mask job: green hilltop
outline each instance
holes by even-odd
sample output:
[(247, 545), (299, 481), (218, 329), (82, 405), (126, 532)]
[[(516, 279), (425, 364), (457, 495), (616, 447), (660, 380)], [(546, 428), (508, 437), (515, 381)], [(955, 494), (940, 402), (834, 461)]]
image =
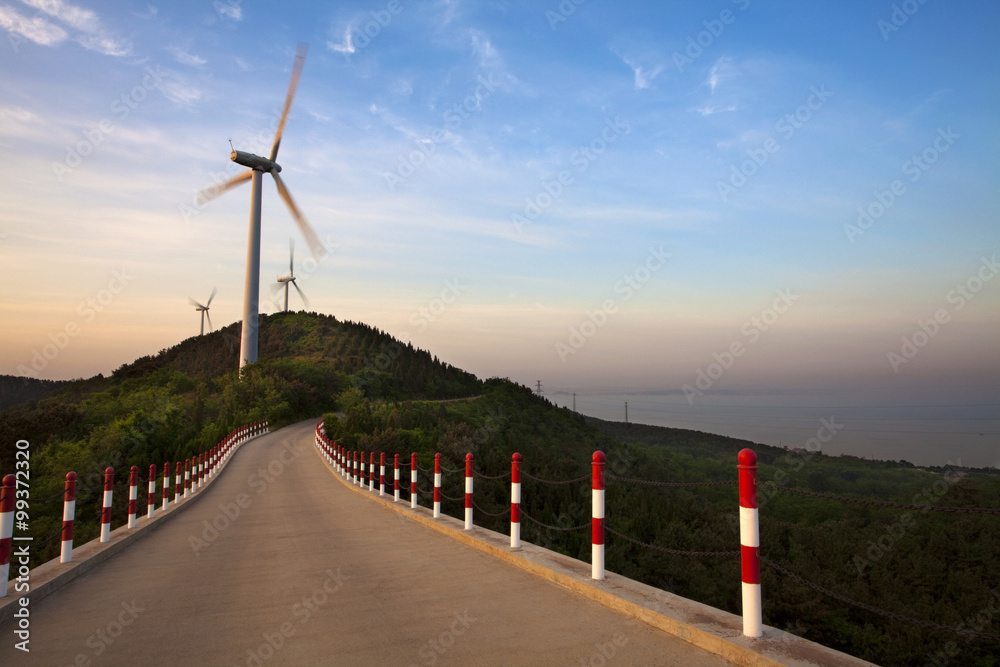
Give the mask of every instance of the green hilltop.
[[(994, 470), (936, 469), (772, 447), (696, 431), (602, 421), (573, 413), (506, 379), (481, 380), (371, 326), (300, 311), (260, 317), (259, 361), (237, 373), (238, 323), (121, 366), (110, 375), (37, 386), (0, 413), (0, 474), (14, 471), (14, 443), (21, 438), (31, 441), (32, 499), (58, 494), (69, 469), (81, 476), (78, 517), (97, 516), (103, 469), (116, 468), (115, 522), (124, 520), (126, 467), (177, 461), (207, 450), (239, 424), (268, 418), (273, 428), (323, 414), (328, 433), (349, 448), (400, 455), (405, 463), (417, 451), (421, 468), (431, 468), (436, 451), (443, 454), (446, 470), (462, 470), (466, 453), (474, 453), (477, 473), (498, 478), (509, 472), (513, 452), (524, 457), (523, 511), (535, 521), (522, 520), (523, 539), (590, 562), (590, 458), (598, 448), (607, 455), (607, 498), (607, 527), (641, 542), (679, 551), (730, 552), (739, 551), (736, 486), (664, 487), (637, 484), (629, 479), (689, 483), (735, 481), (737, 451), (751, 446), (760, 458), (761, 554), (803, 578), (859, 602), (918, 619), (1000, 634), (1000, 564), (1000, 532), (996, 514), (942, 514), (927, 507), (1000, 507), (1000, 480)], [(918, 626), (845, 604), (763, 565), (764, 622), (880, 664), (998, 665), (998, 643)], [(737, 557), (669, 554), (608, 535), (607, 560), (609, 570), (737, 614), (740, 610), (740, 566)], [(476, 524), (505, 534), (509, 527), (509, 478), (476, 480)], [(32, 504), (32, 534), (40, 540), (59, 532), (61, 513), (57, 500)], [(792, 494), (793, 490), (913, 505), (910, 509), (858, 504)], [(462, 497), (462, 473), (449, 471), (444, 478), (445, 496)], [(57, 541), (35, 549), (36, 564), (58, 554)], [(97, 536), (97, 523), (77, 526), (78, 543)], [(462, 517), (462, 502), (445, 499), (443, 511)], [(421, 504), (427, 505), (430, 476), (420, 472)], [(553, 486), (540, 481), (574, 480)]]

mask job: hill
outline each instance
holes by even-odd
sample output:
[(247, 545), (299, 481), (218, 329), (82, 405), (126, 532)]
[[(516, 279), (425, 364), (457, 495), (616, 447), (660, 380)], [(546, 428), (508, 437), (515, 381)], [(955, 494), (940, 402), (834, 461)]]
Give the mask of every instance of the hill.
[(45, 397), (60, 387), (64, 381), (56, 381), (6, 375), (0, 375), (0, 412), (16, 405)]

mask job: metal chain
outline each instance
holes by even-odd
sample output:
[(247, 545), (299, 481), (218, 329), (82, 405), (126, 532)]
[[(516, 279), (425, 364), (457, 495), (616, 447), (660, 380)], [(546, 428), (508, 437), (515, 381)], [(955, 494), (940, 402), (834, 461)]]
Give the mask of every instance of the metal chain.
[(420, 471), (428, 473), (432, 472), (432, 470), (428, 468), (424, 468), (419, 465), (419, 462), (416, 468)]
[(580, 477), (568, 480), (556, 481), (547, 480), (536, 477), (524, 471), (520, 472), (523, 476), (541, 483), (554, 485), (569, 484), (580, 482), (591, 477), (591, 472)]
[(453, 473), (464, 472), (464, 469), (450, 469), (443, 466), (441, 467), (442, 471), (442, 472), (449, 473)]
[(977, 508), (925, 505), (914, 505), (866, 499), (860, 499), (822, 494), (776, 485), (768, 485), (768, 488), (804, 496), (813, 497), (827, 500), (858, 504), (870, 506), (924, 511), (928, 510), (942, 512), (972, 514), (977, 513), (1000, 514), (1000, 508)]
[(528, 519), (534, 523), (545, 528), (558, 531), (572, 531), (581, 530), (590, 527), (592, 523), (585, 524), (580, 526), (565, 528), (548, 525), (536, 520), (528, 514), (522, 509), (520, 513), (521, 516)]
[(509, 510), (505, 510), (498, 513), (494, 513), (483, 510), (474, 500), (473, 502), (474, 508), (483, 514), (487, 516), (494, 517), (500, 517), (505, 515), (509, 513)]
[(606, 479), (649, 486), (672, 487), (702, 487), (725, 486), (738, 485), (738, 480), (710, 482), (665, 482), (632, 478), (621, 477), (608, 473), (605, 474)]
[(464, 495), (459, 497), (452, 497), (447, 495), (443, 493), (443, 489), (440, 495), (444, 498), (453, 501), (457, 501), (464, 502), (465, 498), (464, 499)]
[(50, 501), (56, 498), (60, 498), (64, 496), (66, 490), (63, 490), (51, 496), (45, 498), (39, 499), (27, 499), (32, 503), (42, 503)]
[(809, 581), (779, 565), (764, 556), (759, 556), (760, 560), (788, 577), (829, 596), (861, 609), (897, 620), (918, 625), (922, 627), (988, 639), (1000, 640), (1000, 635), (986, 633), (943, 625), (932, 622), (910, 617), (878, 608), (852, 599), (832, 591), (824, 587)]
[(741, 551), (697, 551), (673, 549), (657, 545), (649, 544), (640, 541), (613, 530), (605, 524), (605, 531), (634, 544), (672, 555), (676, 555), (698, 557), (706, 556), (713, 557), (735, 557), (740, 555)]
[(501, 475), (497, 476), (488, 476), (478, 472), (474, 471), (474, 476), (477, 477), (488, 480), (497, 480), (504, 479), (511, 476), (512, 473), (509, 471)]

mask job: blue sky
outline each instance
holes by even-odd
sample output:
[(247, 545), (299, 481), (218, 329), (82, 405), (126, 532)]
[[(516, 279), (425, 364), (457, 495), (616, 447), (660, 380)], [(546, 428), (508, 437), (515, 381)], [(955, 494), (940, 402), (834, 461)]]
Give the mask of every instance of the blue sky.
[[(288, 238), (298, 240), (297, 272), (313, 309), (378, 326), (483, 377), (498, 375), (563, 391), (657, 390), (694, 400), (724, 391), (881, 391), (886, 394), (993, 391), (1000, 376), (998, 233), (1000, 7), (994, 2), (600, 2), (348, 2), (332, 3), (180, 2), (167, 4), (1, 0), (0, 5), (0, 257), (6, 286), (0, 372), (62, 379), (104, 372), (197, 333), (198, 315), (186, 301), (219, 290), (210, 312), (217, 327), (240, 318), (249, 187), (197, 206), (194, 193), (236, 173), (228, 147), (267, 154), (299, 41), (310, 49), (278, 159), (286, 185), (331, 252), (319, 265), (307, 259), (305, 245), (271, 183), (264, 183), (261, 311), (274, 311), (269, 282), (287, 271)], [(692, 392), (700, 373), (716, 375), (701, 396)]]

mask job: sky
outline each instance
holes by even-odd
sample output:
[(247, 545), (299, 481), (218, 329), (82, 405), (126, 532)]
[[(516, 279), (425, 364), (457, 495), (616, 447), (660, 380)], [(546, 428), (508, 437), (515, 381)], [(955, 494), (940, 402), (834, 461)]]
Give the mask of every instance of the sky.
[(624, 2), (570, 0), (543, 2), (388, 1), (317, 3), (0, 0), (0, 275), (5, 283), (0, 373), (56, 379), (90, 377), (198, 334), (200, 316), (189, 303), (219, 290), (209, 310), (216, 328), (241, 319), (250, 189), (246, 184), (204, 204), (196, 194), (240, 172), (229, 159), (230, 147), (266, 155), (270, 150), (299, 42), (310, 46), (278, 156), (285, 184), (329, 251), (314, 260), (272, 183), (264, 183), (260, 311), (282, 307), (273, 280), (288, 273), (289, 238), (296, 242), (296, 274), (313, 310), (379, 327), (481, 377), (510, 377), (569, 404), (570, 396), (652, 393), (682, 411), (752, 396), (785, 396), (786, 406), (839, 397), (840, 405), (980, 406), (978, 422), (960, 427), (984, 432), (1000, 464), (1000, 223), (1000, 79), (1000, 5), (989, 0)]

